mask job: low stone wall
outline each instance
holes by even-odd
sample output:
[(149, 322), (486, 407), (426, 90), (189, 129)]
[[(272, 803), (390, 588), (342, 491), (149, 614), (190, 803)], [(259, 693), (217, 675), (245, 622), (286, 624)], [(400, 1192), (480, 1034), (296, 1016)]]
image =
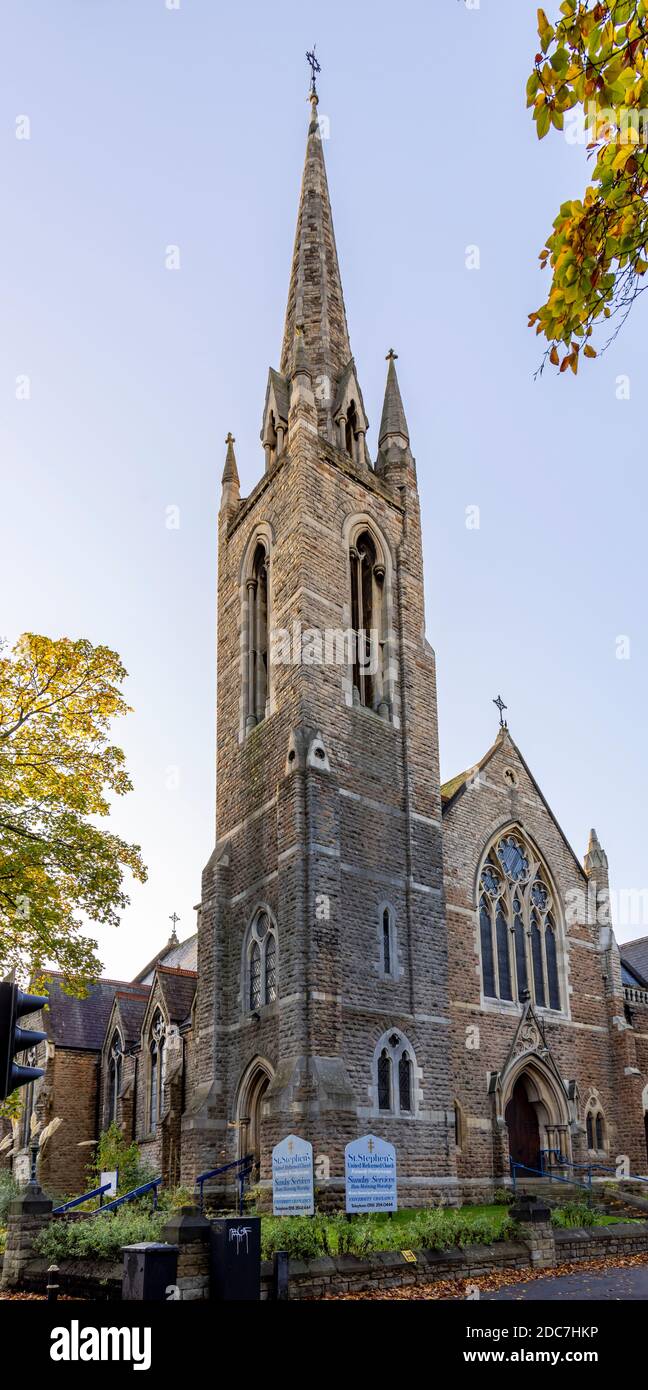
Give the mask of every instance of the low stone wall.
[[(376, 1252), (361, 1258), (350, 1255), (289, 1262), (289, 1296), (291, 1300), (320, 1298), (329, 1293), (356, 1293), (425, 1284), (446, 1279), (464, 1279), (486, 1274), (500, 1268), (518, 1268), (522, 1271), (529, 1266), (529, 1252), (526, 1245), (509, 1242), (499, 1242), (491, 1246), (481, 1245), (443, 1251), (422, 1250), (415, 1252), (416, 1263), (409, 1261), (400, 1251)], [(262, 1263), (262, 1299), (271, 1299), (274, 1295), (272, 1263)]]
[(639, 1224), (620, 1223), (605, 1227), (562, 1229), (555, 1229), (554, 1234), (557, 1264), (586, 1259), (609, 1258), (617, 1256), (637, 1254), (648, 1251), (648, 1222)]
[[(467, 1280), (508, 1268), (521, 1269), (521, 1282), (526, 1271), (540, 1263), (533, 1260), (533, 1247), (525, 1243), (499, 1242), (491, 1246), (475, 1246), (441, 1252), (417, 1251), (415, 1264), (409, 1262), (401, 1252), (379, 1252), (360, 1258), (349, 1256), (289, 1262), (289, 1296), (291, 1300), (318, 1299), (333, 1293), (355, 1293), (429, 1284), (445, 1280)], [(555, 1264), (559, 1265), (584, 1260), (615, 1257), (648, 1252), (648, 1223), (582, 1229), (554, 1230)], [(262, 1266), (262, 1299), (274, 1298), (272, 1265), (265, 1262)]]

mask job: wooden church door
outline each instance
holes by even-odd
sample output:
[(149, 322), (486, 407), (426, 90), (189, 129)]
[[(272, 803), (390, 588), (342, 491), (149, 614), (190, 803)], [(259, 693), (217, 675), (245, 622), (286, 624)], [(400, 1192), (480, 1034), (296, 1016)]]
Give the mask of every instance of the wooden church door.
[(533, 1169), (540, 1168), (540, 1143), (538, 1122), (535, 1108), (528, 1098), (524, 1082), (521, 1077), (515, 1085), (511, 1099), (506, 1107), (505, 1118), (508, 1127), (510, 1156), (513, 1160)]

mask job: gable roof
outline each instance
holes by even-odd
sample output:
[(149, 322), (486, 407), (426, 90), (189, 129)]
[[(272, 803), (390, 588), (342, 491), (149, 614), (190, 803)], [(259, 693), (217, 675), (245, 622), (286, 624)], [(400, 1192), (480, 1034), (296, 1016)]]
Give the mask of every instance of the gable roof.
[(47, 972), (45, 987), (48, 993), (48, 1006), (41, 1011), (42, 1025), (49, 1040), (59, 1048), (96, 1051), (101, 1051), (116, 992), (123, 992), (127, 995), (142, 991), (127, 982), (103, 979), (90, 986), (86, 997), (76, 998), (63, 992), (64, 976), (53, 972)]
[(644, 987), (648, 987), (648, 937), (643, 937), (630, 942), (619, 943), (619, 949), (622, 965), (631, 971), (638, 979), (639, 984)]
[(136, 995), (120, 991), (115, 996), (115, 1002), (122, 1027), (124, 1045), (136, 1043), (140, 1037), (142, 1024), (150, 994), (150, 988), (143, 988), (141, 993)]
[(508, 742), (518, 758), (542, 803), (560, 835), (581, 876), (587, 878), (584, 868), (575, 852), (516, 743), (512, 738), (507, 725), (499, 731), (495, 741), (480, 760), (474, 765), (441, 786), (442, 812), (443, 817), (490, 762), (494, 755)]
[(197, 972), (183, 970), (160, 966), (156, 972), (157, 979), (167, 1007), (170, 1022), (180, 1024), (185, 1022), (190, 1015), (197, 984)]

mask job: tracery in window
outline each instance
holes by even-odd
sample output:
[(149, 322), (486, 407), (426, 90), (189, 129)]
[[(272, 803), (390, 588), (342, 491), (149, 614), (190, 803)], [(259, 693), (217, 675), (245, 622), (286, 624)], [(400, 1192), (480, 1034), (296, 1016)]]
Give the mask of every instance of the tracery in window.
[(248, 930), (245, 957), (245, 964), (247, 983), (246, 993), (247, 1005), (251, 1012), (256, 1012), (264, 1005), (274, 1002), (277, 996), (277, 946), (276, 929), (267, 911), (262, 909), (257, 913)]
[(528, 993), (537, 1006), (559, 1010), (561, 1006), (554, 904), (543, 867), (519, 834), (507, 833), (492, 847), (482, 869), (479, 894), (479, 915), (483, 992), (487, 998), (523, 1002)]

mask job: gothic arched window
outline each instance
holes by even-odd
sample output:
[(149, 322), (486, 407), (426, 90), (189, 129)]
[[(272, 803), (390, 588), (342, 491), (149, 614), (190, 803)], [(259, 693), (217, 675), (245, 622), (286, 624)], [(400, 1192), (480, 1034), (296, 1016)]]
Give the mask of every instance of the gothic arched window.
[(251, 729), (265, 718), (268, 693), (268, 578), (269, 556), (265, 544), (260, 540), (255, 547), (251, 567), (246, 579), (247, 617), (247, 646), (244, 677), (245, 709), (246, 728)]
[(381, 1039), (375, 1057), (375, 1084), (379, 1111), (399, 1115), (409, 1115), (414, 1113), (415, 1106), (414, 1083), (415, 1069), (413, 1049), (403, 1034), (393, 1031)]
[(480, 881), (479, 914), (483, 993), (486, 998), (523, 1001), (528, 992), (536, 1006), (560, 1010), (561, 1005), (554, 903), (542, 865), (520, 834), (506, 833), (492, 847), (483, 866)]
[(122, 1082), (122, 1059), (123, 1053), (121, 1037), (119, 1031), (115, 1030), (110, 1044), (109, 1065), (109, 1122), (116, 1122), (118, 1117), (118, 1103)]
[(384, 660), (385, 625), (385, 566), (379, 557), (376, 544), (369, 530), (364, 530), (357, 537), (350, 549), (351, 595), (351, 621), (353, 640), (353, 702), (376, 711), (386, 717), (389, 713), (383, 668)]
[(156, 1010), (149, 1033), (149, 1128), (151, 1133), (155, 1133), (161, 1116), (162, 1108), (164, 1080), (165, 1040), (165, 1023), (160, 1010)]
[(247, 984), (245, 995), (249, 1012), (256, 1012), (265, 1005), (274, 1002), (277, 997), (277, 943), (276, 928), (267, 911), (262, 909), (255, 916), (248, 930), (245, 954), (245, 964)]
[(603, 1152), (606, 1147), (604, 1115), (600, 1108), (600, 1102), (594, 1100), (590, 1105), (586, 1115), (587, 1148), (591, 1151)]

